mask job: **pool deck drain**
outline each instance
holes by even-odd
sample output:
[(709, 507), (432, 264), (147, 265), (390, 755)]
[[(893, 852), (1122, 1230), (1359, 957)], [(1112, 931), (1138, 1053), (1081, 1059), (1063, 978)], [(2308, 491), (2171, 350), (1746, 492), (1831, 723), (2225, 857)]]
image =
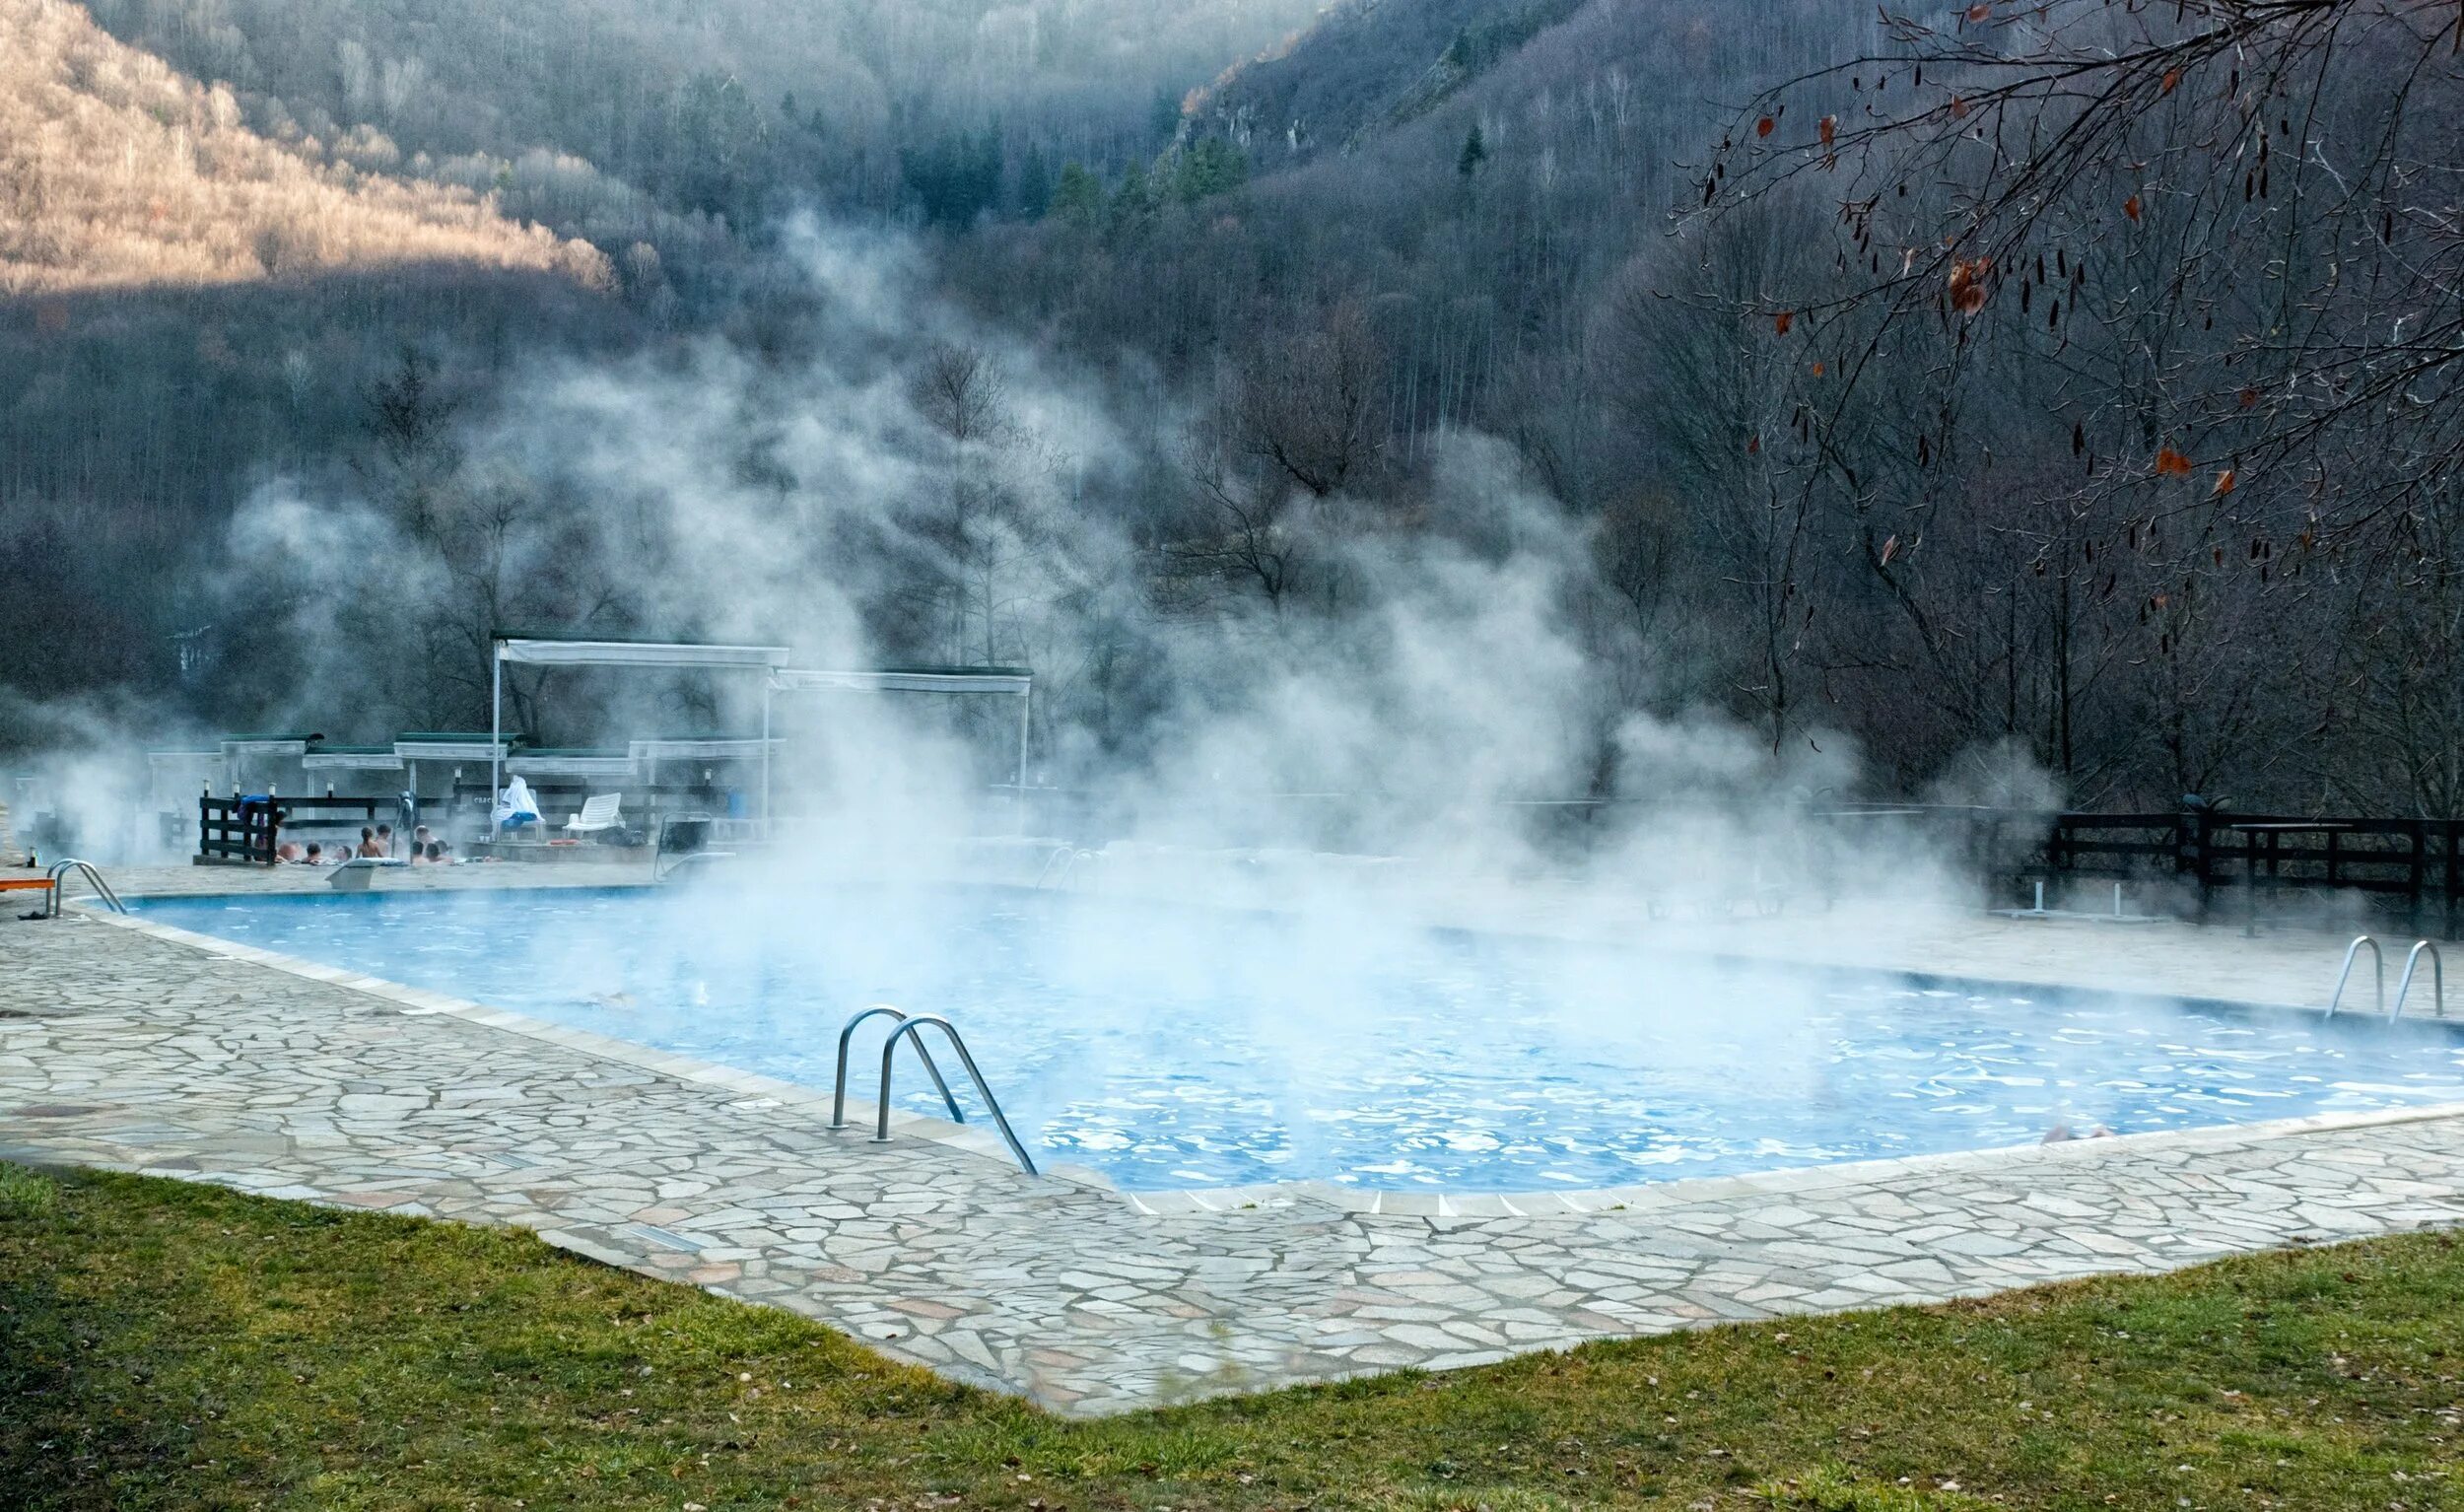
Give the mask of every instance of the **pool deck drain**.
[(0, 1156), (168, 1175), (331, 1204), (521, 1226), (594, 1259), (816, 1317), (901, 1357), (1077, 1415), (1409, 1365), (1448, 1369), (1534, 1349), (1736, 1320), (1970, 1295), (2089, 1273), (2160, 1271), (2235, 1252), (2464, 1222), (2464, 1118), (2451, 1110), (2338, 1118), (1684, 1183), (1559, 1202), (1561, 1211), (1514, 1216), (1499, 1199), (1388, 1198), (1366, 1212), (1305, 1188), (1128, 1201), (1089, 1183), (1030, 1180), (998, 1160), (935, 1139), (906, 1136), (885, 1147), (828, 1131), (810, 1096), (565, 1031), (284, 972), (139, 928), (74, 919), (0, 928)]

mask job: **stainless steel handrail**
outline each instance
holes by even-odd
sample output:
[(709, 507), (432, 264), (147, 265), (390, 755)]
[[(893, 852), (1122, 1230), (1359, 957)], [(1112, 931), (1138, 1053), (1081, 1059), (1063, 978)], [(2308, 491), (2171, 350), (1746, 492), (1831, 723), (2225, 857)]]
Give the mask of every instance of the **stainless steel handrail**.
[(893, 1062), (893, 1055), (898, 1041), (928, 1025), (939, 1028), (962, 1063), (1009, 1148), (1025, 1172), (1032, 1176), (1039, 1174), (1031, 1157), (1012, 1130), (1001, 1109), (954, 1026), (940, 1015), (924, 1013), (905, 1018), (891, 1034), (883, 1049), (879, 1096), (876, 1106), (877, 1123), (872, 1142), (888, 1142)]
[[(652, 881), (656, 883), (667, 882), (686, 872), (706, 869), (710, 863), (737, 859), (734, 852), (701, 851), (681, 854), (668, 858), (654, 857)], [(667, 862), (660, 870), (662, 859)]]
[(1072, 873), (1077, 862), (1090, 857), (1090, 853), (1065, 844), (1056, 848), (1046, 860), (1033, 885), (1039, 889), (1059, 886), (1066, 882)]
[(114, 912), (124, 916), (128, 914), (127, 908), (92, 863), (80, 859), (68, 858), (56, 861), (48, 868), (49, 894), (46, 917), (57, 918), (62, 911), (65, 875), (72, 870), (82, 873), (87, 879), (97, 895)]
[[(848, 1068), (852, 1035), (857, 1026), (875, 1016), (889, 1016), (903, 1024), (909, 1021), (909, 1015), (893, 1005), (876, 1003), (869, 1005), (850, 1018), (843, 1027), (838, 1044), (832, 1119), (828, 1127), (835, 1131), (849, 1127), (845, 1114)], [(928, 1052), (919, 1039), (913, 1046), (941, 1095), (953, 1121), (965, 1123), (964, 1115)]]
[(2430, 954), (2433, 968), (2433, 1016), (2440, 1019), (2445, 1017), (2443, 1007), (2443, 963), (2438, 947), (2428, 938), (2416, 942), (2409, 953), (2393, 1005), (2388, 1014), (2390, 1021), (2400, 1016), (2412, 985), (2420, 957), (2426, 951)]
[[(680, 823), (695, 822), (715, 826), (719, 821), (716, 816), (700, 812), (659, 814), (653, 839), (651, 879), (653, 883), (664, 881), (689, 865), (714, 859), (732, 859), (735, 853), (710, 850), (707, 846), (699, 851), (669, 852), (668, 839), (672, 827)], [(672, 859), (672, 864), (661, 865)]]
[(2378, 943), (2372, 935), (2363, 934), (2355, 938), (2348, 948), (2334, 993), (2327, 1007), (2325, 1016), (2333, 1017), (2337, 1011), (2353, 971), (2360, 950), (2365, 945), (2370, 949), (2374, 963), (2375, 991), (2375, 1007), (2382, 1010), (2385, 1005), (2384, 959)]

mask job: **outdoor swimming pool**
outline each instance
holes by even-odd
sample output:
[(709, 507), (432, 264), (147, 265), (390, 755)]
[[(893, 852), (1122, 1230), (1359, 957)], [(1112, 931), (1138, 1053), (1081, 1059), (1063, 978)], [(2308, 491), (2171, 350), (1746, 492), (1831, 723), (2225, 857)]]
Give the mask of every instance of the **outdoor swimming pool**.
[[(2464, 1100), (2464, 1037), (2440, 1026), (2073, 996), (1969, 996), (1894, 980), (1723, 966), (1630, 950), (1405, 928), (1369, 917), (1243, 914), (994, 889), (825, 890), (762, 897), (711, 890), (546, 890), (150, 900), (132, 905), (148, 919), (828, 1090), (840, 1024), (878, 1000), (952, 1018), (1037, 1159), (1077, 1161), (1136, 1190), (1321, 1178), (1367, 1188), (1507, 1191), (1603, 1186), (2032, 1142), (2057, 1125), (2128, 1133)], [(851, 1092), (870, 1098), (882, 1022), (859, 1031)], [(902, 1056), (898, 1102), (916, 1112), (940, 1112), (928, 1080)]]

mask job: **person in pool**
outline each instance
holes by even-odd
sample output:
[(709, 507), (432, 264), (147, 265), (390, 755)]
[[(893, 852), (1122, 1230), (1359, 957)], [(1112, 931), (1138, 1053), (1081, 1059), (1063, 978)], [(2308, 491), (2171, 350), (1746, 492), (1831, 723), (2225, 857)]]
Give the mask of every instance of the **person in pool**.
[(370, 859), (378, 859), (383, 857), (384, 851), (377, 841), (376, 832), (372, 828), (364, 826), (361, 833), (361, 840), (356, 853), (359, 858)]

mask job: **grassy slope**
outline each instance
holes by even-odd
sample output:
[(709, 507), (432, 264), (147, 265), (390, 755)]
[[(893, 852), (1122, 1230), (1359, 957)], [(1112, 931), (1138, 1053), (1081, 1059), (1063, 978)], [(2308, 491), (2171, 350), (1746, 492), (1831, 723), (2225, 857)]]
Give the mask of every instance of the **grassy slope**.
[(1736, 1328), (1539, 1357), (1444, 1377), (1405, 1375), (1074, 1424), (886, 1362), (834, 1333), (777, 1313), (598, 1268), (510, 1233), (332, 1211), (158, 1181), (97, 1176), (45, 1178), (0, 1166), (0, 1502), (15, 1507), (1479, 1507), (1497, 1511), (1603, 1504), (1908, 1508), (1988, 1506), (2427, 1508), (2464, 1505), (2456, 1480), (2464, 1253), (2444, 1234), (2251, 1258), (2170, 1277), (2061, 1286), (1981, 1303)]

